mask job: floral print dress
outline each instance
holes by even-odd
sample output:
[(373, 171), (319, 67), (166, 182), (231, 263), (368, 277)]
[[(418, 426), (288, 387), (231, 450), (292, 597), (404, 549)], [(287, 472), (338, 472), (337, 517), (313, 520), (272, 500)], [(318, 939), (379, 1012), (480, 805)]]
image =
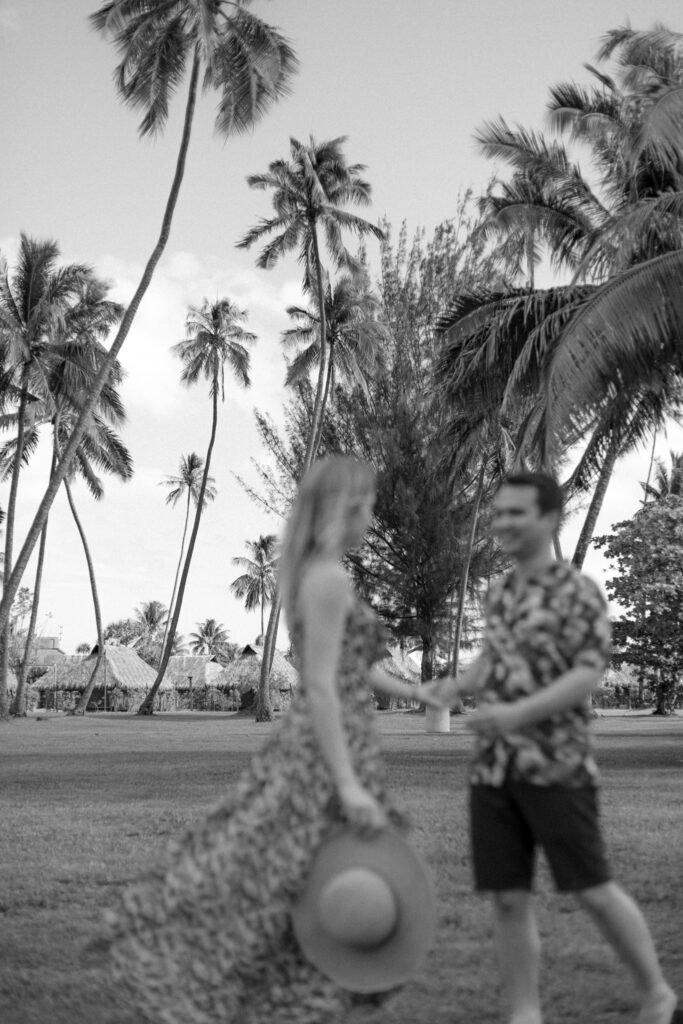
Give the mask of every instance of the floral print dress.
[[(108, 915), (114, 973), (134, 1012), (134, 1019), (166, 1024), (326, 1024), (343, 1019), (355, 997), (337, 987), (301, 956), (290, 926), (290, 909), (307, 877), (313, 856), (322, 840), (344, 820), (333, 781), (314, 734), (305, 693), (301, 684), (286, 714), (230, 792), (207, 815), (171, 844), (154, 874), (123, 892), (121, 907)], [(347, 617), (337, 678), (345, 734), (359, 778), (398, 823), (401, 818), (387, 802), (367, 682), (369, 667), (384, 654), (385, 640), (372, 610), (356, 600)]]

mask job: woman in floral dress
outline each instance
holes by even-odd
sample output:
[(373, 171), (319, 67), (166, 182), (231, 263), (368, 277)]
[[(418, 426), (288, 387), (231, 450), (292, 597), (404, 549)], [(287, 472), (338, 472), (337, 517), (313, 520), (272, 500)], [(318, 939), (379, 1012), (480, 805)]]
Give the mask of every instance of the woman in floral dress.
[(354, 998), (303, 959), (291, 929), (290, 910), (306, 879), (313, 858), (322, 841), (344, 821), (369, 832), (401, 820), (387, 797), (371, 708), (371, 691), (420, 700), (420, 689), (398, 681), (373, 665), (384, 653), (385, 639), (371, 609), (354, 596), (340, 562), (346, 551), (360, 544), (372, 517), (375, 477), (369, 465), (341, 455), (318, 462), (303, 479), (285, 534), (280, 561), (280, 589), (299, 658), (301, 682), (289, 710), (227, 796), (167, 849), (155, 873), (124, 892), (120, 909), (110, 914), (114, 974), (139, 1019), (164, 1024), (329, 1024), (343, 1020)]

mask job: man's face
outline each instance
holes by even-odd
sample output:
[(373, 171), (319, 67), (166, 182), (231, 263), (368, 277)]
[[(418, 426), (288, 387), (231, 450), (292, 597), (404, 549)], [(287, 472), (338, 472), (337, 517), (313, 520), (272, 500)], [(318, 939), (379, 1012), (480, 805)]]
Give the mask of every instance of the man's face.
[(502, 485), (494, 499), (492, 529), (503, 551), (508, 555), (516, 559), (533, 556), (548, 546), (558, 522), (557, 512), (542, 513), (538, 505), (536, 488), (532, 486), (510, 486)]

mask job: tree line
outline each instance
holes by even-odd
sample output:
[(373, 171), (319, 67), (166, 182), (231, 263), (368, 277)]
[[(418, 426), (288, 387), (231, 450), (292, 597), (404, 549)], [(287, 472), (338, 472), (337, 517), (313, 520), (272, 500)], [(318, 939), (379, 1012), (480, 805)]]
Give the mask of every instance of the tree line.
[[(244, 484), (263, 507), (283, 517), (297, 482), (316, 456), (331, 451), (355, 452), (378, 467), (378, 503), (369, 541), (349, 562), (359, 589), (373, 600), (397, 641), (421, 649), (423, 678), (430, 678), (444, 658), (455, 671), (467, 624), (466, 607), (504, 567), (485, 530), (491, 494), (504, 473), (516, 468), (541, 468), (562, 478), (569, 505), (589, 503), (573, 562), (582, 565), (616, 461), (681, 411), (681, 299), (683, 183), (683, 63), (681, 37), (661, 26), (649, 31), (618, 28), (605, 35), (589, 85), (561, 84), (550, 88), (547, 116), (552, 135), (496, 119), (478, 129), (476, 139), (485, 155), (509, 168), (507, 176), (492, 178), (481, 196), (460, 195), (456, 213), (428, 239), (364, 219), (353, 209), (370, 205), (372, 190), (363, 165), (346, 159), (346, 138), (290, 140), (289, 153), (247, 179), (250, 187), (269, 194), (272, 210), (237, 243), (245, 249), (260, 245), (256, 265), (266, 271), (291, 254), (298, 258), (307, 305), (289, 308), (293, 326), (284, 333), (291, 395), (281, 430), (262, 412), (256, 421), (269, 458), (256, 460), (257, 484)], [(10, 480), (5, 527), (0, 718), (7, 715), (8, 632), (12, 606), (36, 543), (44, 547), (49, 510), (60, 487), (80, 471), (95, 494), (96, 469), (130, 476), (131, 459), (115, 430), (123, 424), (118, 355), (169, 238), (190, 139), (199, 86), (218, 93), (217, 131), (225, 136), (249, 130), (291, 86), (298, 61), (288, 40), (242, 5), (219, 2), (137, 6), (114, 0), (92, 15), (93, 27), (113, 39), (120, 56), (115, 82), (123, 102), (142, 111), (141, 135), (163, 131), (171, 98), (182, 81), (187, 87), (183, 133), (160, 233), (131, 302), (125, 309), (108, 301), (106, 287), (87, 266), (59, 267), (57, 243), (22, 238), (15, 271), (0, 274), (3, 424), (17, 433), (1, 455)], [(172, 651), (202, 512), (211, 497), (210, 469), (227, 369), (241, 387), (249, 384), (249, 347), (256, 339), (243, 327), (247, 315), (226, 297), (188, 310), (185, 339), (175, 346), (185, 384), (207, 383), (212, 407), (211, 432), (203, 460), (193, 454), (193, 484), (183, 483), (187, 514), (156, 680), (139, 712), (148, 714)], [(36, 447), (41, 425), (52, 428), (53, 456), (48, 485), (18, 556), (14, 558), (14, 521), (21, 468)], [(267, 680), (278, 631), (279, 597), (271, 588), (267, 626), (260, 597), (265, 643), (257, 717), (270, 718)], [(535, 278), (541, 261), (551, 264), (561, 284), (538, 289)], [(379, 244), (379, 273), (373, 276), (366, 238)], [(590, 163), (585, 174), (572, 151), (579, 145)]]

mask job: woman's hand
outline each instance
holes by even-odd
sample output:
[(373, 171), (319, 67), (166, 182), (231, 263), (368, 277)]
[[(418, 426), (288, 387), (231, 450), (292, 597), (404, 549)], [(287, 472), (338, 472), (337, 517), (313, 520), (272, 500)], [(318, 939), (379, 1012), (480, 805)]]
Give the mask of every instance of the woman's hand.
[(372, 833), (378, 831), (387, 826), (388, 818), (384, 809), (374, 796), (357, 781), (342, 784), (339, 788), (339, 797), (345, 814), (351, 826), (363, 833)]

